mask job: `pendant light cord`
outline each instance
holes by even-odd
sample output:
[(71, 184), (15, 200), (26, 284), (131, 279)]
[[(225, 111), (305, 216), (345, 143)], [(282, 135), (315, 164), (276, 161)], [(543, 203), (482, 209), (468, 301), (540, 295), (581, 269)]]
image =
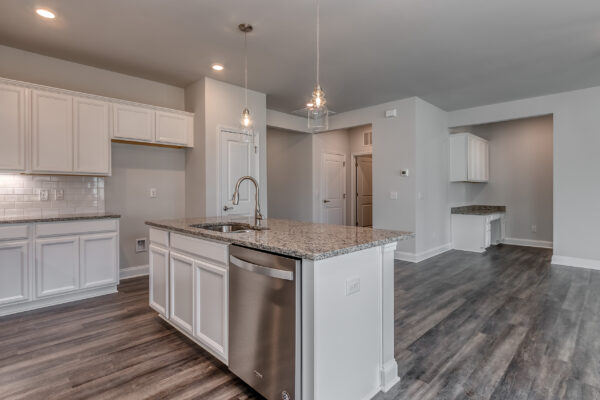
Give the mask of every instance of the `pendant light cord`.
[(320, 13), (319, 0), (316, 0), (317, 10), (317, 25), (316, 29), (317, 47), (316, 45), (317, 53), (317, 64), (316, 68), (317, 82), (317, 86), (320, 86), (319, 76), (320, 62)]
[(248, 66), (247, 57), (247, 32), (244, 32), (244, 53), (245, 65), (244, 70), (245, 70), (244, 74), (245, 90), (245, 106), (247, 109), (248, 103), (248, 96), (247, 92), (248, 90), (247, 85), (248, 77), (247, 64)]

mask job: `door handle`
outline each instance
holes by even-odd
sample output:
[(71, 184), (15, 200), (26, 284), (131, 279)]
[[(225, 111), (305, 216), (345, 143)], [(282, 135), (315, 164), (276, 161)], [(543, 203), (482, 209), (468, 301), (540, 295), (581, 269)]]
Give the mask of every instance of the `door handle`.
[(227, 211), (234, 208), (235, 207), (230, 207), (226, 205), (223, 207), (223, 211)]
[(330, 203), (330, 200), (323, 200), (323, 203)]
[(238, 258), (230, 254), (230, 263), (244, 270), (266, 276), (273, 278), (277, 278), (287, 280), (294, 280), (294, 273), (291, 271), (282, 270), (263, 266), (251, 263), (244, 260)]

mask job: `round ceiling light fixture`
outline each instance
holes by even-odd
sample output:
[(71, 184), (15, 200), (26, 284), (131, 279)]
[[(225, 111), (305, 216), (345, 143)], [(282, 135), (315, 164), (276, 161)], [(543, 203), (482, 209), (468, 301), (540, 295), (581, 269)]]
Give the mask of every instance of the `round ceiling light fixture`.
[(47, 19), (53, 19), (56, 17), (54, 13), (48, 9), (38, 8), (37, 10), (36, 8), (36, 13), (40, 16)]
[(211, 65), (211, 68), (216, 71), (222, 71), (224, 70), (224, 66), (221, 64), (216, 63)]

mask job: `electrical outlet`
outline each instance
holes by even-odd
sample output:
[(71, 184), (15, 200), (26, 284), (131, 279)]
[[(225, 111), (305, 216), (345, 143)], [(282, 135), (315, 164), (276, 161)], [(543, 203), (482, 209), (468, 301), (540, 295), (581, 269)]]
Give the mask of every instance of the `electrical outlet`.
[(150, 198), (156, 198), (157, 196), (157, 189), (155, 188), (151, 188), (150, 191)]
[(395, 200), (399, 199), (398, 198), (398, 192), (392, 192), (394, 191), (390, 192), (390, 199)]
[(536, 233), (537, 233), (537, 225), (533, 224), (535, 225), (531, 225), (531, 232)]
[(62, 189), (57, 189), (55, 192), (55, 200), (64, 200), (64, 190)]
[(346, 296), (349, 296), (356, 293), (360, 292), (360, 278), (350, 278), (346, 280)]
[(40, 201), (48, 201), (49, 199), (49, 190), (47, 189), (41, 189), (40, 192)]
[(140, 239), (136, 239), (135, 249), (136, 253), (144, 252), (147, 251), (147, 239), (145, 238), (138, 238)]

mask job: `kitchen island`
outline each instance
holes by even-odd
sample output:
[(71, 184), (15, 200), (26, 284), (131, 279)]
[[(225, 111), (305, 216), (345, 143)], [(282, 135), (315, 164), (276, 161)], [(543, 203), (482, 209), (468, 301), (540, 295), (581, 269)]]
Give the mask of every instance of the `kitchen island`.
[[(318, 224), (272, 219), (261, 220), (258, 227), (252, 217), (216, 217), (152, 221), (146, 222), (150, 227), (150, 305), (166, 320), (227, 365), (232, 356), (229, 352), (230, 317), (229, 308), (229, 274), (231, 245), (263, 251), (267, 254), (295, 258), (301, 266), (298, 316), (296, 326), (298, 340), (295, 388), (289, 391), (292, 399), (369, 399), (380, 391), (386, 391), (399, 381), (394, 351), (394, 251), (398, 241), (412, 237), (413, 233), (356, 227)], [(213, 230), (225, 224), (235, 224), (240, 231), (227, 233)], [(263, 375), (255, 371), (262, 381)]]

